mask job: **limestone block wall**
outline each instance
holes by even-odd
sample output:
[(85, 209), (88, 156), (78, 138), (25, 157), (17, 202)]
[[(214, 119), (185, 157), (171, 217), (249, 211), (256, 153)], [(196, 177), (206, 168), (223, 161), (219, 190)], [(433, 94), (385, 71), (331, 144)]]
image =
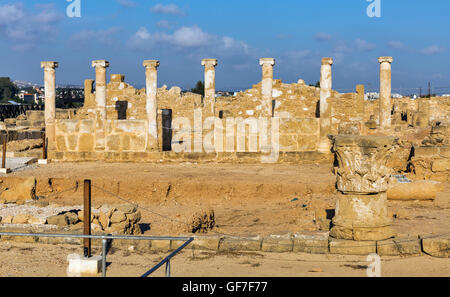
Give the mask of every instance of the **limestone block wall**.
[(363, 110), (357, 108), (358, 104), (357, 99), (357, 93), (347, 93), (345, 94), (334, 94), (329, 100), (331, 107), (331, 118), (332, 116), (331, 130), (333, 134), (338, 134), (339, 126), (346, 123), (354, 123), (358, 125), (361, 132), (361, 125), (363, 121), (364, 114)]
[[(96, 122), (92, 119), (77, 119), (73, 120), (56, 120), (56, 152), (95, 152)], [(146, 133), (146, 120), (108, 120), (106, 124), (106, 143), (105, 152), (141, 152), (145, 151), (147, 138)]]
[(91, 119), (75, 119), (71, 120), (56, 120), (55, 134), (56, 136), (56, 152), (93, 152), (95, 145), (95, 121)]
[(418, 179), (430, 179), (440, 181), (450, 181), (450, 146), (423, 146), (421, 147), (416, 147), (414, 151), (414, 155), (411, 159), (410, 163), (410, 167), (412, 171)]
[(147, 134), (146, 132), (147, 122), (146, 120), (108, 120), (106, 128), (106, 145), (105, 152), (144, 152), (146, 148)]

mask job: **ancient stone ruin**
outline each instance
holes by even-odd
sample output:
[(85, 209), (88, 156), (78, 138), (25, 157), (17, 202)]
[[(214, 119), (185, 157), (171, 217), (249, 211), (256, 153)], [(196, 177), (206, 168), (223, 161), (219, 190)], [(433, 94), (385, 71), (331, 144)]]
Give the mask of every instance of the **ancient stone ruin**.
[(334, 226), (331, 230), (330, 236), (340, 239), (363, 240), (383, 240), (395, 235), (389, 226), (392, 221), (388, 218), (387, 203), (387, 193), (391, 170), (386, 165), (388, 156), (392, 151), (397, 140), (396, 137), (339, 135), (335, 137), (333, 149), (336, 153), (339, 166), (337, 172), (337, 189), (339, 193), (335, 210), (336, 214), (332, 221)]

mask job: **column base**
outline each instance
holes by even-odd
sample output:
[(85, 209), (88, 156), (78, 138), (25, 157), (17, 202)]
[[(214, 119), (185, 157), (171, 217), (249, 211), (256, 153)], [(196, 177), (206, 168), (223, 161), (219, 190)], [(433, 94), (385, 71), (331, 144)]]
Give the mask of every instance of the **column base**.
[(358, 241), (375, 241), (388, 239), (394, 237), (396, 234), (394, 230), (389, 226), (378, 227), (366, 228), (350, 228), (339, 226), (333, 226), (330, 231), (329, 236), (337, 239), (342, 239)]
[(338, 196), (336, 206), (336, 214), (332, 221), (333, 226), (330, 232), (330, 236), (338, 239), (361, 240), (383, 240), (393, 237), (395, 233), (390, 226), (392, 222), (388, 215), (386, 203), (387, 197), (387, 193), (379, 193), (372, 195), (348, 195), (342, 194)]

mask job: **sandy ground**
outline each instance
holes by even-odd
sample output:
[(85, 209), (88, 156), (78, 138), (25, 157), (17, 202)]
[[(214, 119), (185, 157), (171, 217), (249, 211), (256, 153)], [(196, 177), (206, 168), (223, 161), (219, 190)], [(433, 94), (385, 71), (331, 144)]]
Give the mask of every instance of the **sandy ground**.
[[(319, 229), (314, 222), (315, 210), (334, 209), (336, 198), (334, 186), (335, 178), (329, 165), (282, 165), (214, 164), (116, 164), (96, 162), (92, 163), (57, 163), (44, 166), (34, 165), (14, 173), (10, 177), (35, 176), (38, 180), (38, 194), (55, 206), (81, 205), (82, 197), (82, 179), (92, 178), (92, 198), (94, 206), (105, 204), (121, 204), (127, 201), (140, 204), (142, 214), (142, 226), (146, 235), (181, 235), (171, 227), (173, 221), (182, 218), (184, 214), (198, 209), (213, 208), (216, 214), (216, 228), (209, 234), (258, 235), (291, 233)], [(365, 256), (258, 253), (214, 253), (188, 250), (177, 256), (172, 263), (172, 275), (180, 276), (365, 276), (368, 263)], [(73, 245), (55, 245), (0, 242), (0, 276), (66, 276), (67, 256), (73, 253), (81, 253), (81, 248)], [(435, 201), (388, 201), (390, 212), (402, 214), (394, 222), (393, 226), (400, 236), (449, 233), (450, 227), (450, 187), (448, 183)], [(382, 276), (450, 276), (450, 259), (440, 259), (424, 255), (419, 257), (382, 259)], [(112, 248), (108, 255), (108, 276), (140, 276), (163, 258), (164, 254), (142, 253), (138, 251), (116, 250)], [(164, 268), (154, 275), (164, 276)], [(49, 178), (53, 179), (51, 186), (45, 186)]]
[[(9, 175), (11, 177), (35, 176), (38, 180), (38, 195), (47, 198), (52, 205), (81, 205), (83, 196), (82, 181), (87, 178), (92, 179), (92, 205), (133, 203), (141, 205), (142, 227), (146, 235), (179, 235), (184, 233), (172, 226), (192, 211), (211, 208), (216, 212), (216, 227), (211, 234), (250, 235), (285, 234), (318, 229), (314, 221), (316, 212), (335, 208), (336, 199), (335, 178), (331, 171), (331, 165), (253, 164), (197, 164), (191, 163), (167, 164), (112, 163), (93, 162), (89, 163), (55, 163), (47, 165), (34, 165)], [(450, 228), (450, 186), (447, 182), (444, 192), (439, 193), (435, 201), (389, 201), (388, 205), (390, 212), (401, 214), (392, 222), (399, 236), (416, 236), (420, 234), (438, 234), (447, 233)], [(42, 186), (48, 183), (49, 177), (54, 180), (51, 188)]]
[[(367, 277), (367, 267), (371, 264), (365, 256), (320, 255), (285, 253), (225, 253), (219, 254), (208, 252), (187, 250), (175, 257), (171, 263), (171, 275), (177, 277), (326, 277), (342, 277), (346, 276), (357, 277)], [(81, 248), (73, 245), (58, 245), (0, 242), (0, 277), (30, 276), (51, 277), (62, 277), (67, 276), (66, 270), (68, 265), (67, 256), (74, 253), (81, 253)], [(424, 255), (414, 257), (402, 258), (386, 257), (381, 259), (381, 276), (387, 277), (422, 276), (428, 277), (435, 276), (450, 276), (450, 259), (435, 258)], [(107, 277), (135, 277), (140, 276), (151, 268), (164, 258), (166, 254), (158, 254), (142, 253), (138, 251), (116, 250), (109, 250), (107, 258)], [(164, 276), (164, 266), (152, 275), (158, 277)], [(93, 253), (98, 255), (100, 251), (94, 248)]]

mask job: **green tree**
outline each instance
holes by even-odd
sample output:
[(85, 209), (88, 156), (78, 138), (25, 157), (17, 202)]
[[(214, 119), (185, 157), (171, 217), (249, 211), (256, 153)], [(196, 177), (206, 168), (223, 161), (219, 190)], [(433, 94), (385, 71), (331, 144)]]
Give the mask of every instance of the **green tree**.
[(13, 83), (11, 81), (9, 77), (0, 77), (0, 100), (3, 101), (7, 101), (12, 99), (17, 96), (16, 95), (18, 91), (18, 90), (17, 86)]
[(320, 81), (317, 81), (315, 85), (313, 84), (308, 85), (311, 86), (312, 86), (320, 88)]
[(191, 90), (192, 93), (200, 94), (200, 95), (204, 96), (204, 82), (200, 81), (199, 80), (196, 84), (196, 86), (192, 89)]

